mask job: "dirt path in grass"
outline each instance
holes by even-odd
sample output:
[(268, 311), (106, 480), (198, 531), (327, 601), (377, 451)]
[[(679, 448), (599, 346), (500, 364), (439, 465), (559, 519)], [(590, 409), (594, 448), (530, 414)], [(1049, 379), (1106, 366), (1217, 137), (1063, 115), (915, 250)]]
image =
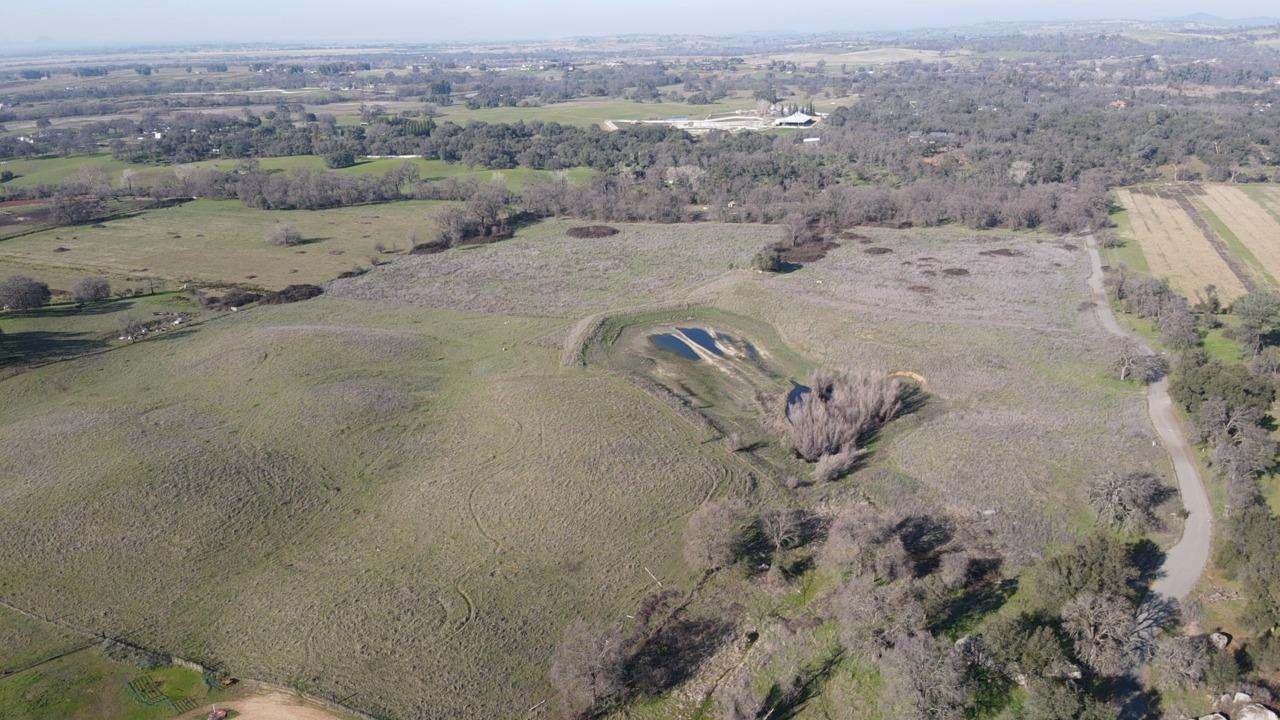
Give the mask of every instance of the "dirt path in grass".
[[(1167, 390), (1167, 380), (1163, 379), (1148, 386), (1148, 414), (1172, 462), (1180, 493), (1187, 515), (1180, 540), (1167, 551), (1160, 578), (1153, 585), (1153, 590), (1159, 594), (1181, 600), (1188, 596), (1198, 581), (1208, 561), (1212, 535), (1210, 502), (1189, 445)], [(1113, 335), (1133, 340), (1147, 353), (1153, 352), (1144, 341), (1123, 329), (1114, 317), (1104, 288), (1101, 258), (1094, 239), (1091, 235), (1087, 240), (1091, 263), (1089, 282), (1090, 293), (1098, 318), (1105, 329)]]
[[(271, 690), (264, 690), (243, 698), (216, 704), (217, 709), (233, 710), (236, 720), (341, 720), (345, 716), (340, 716), (283, 691)], [(211, 705), (181, 716), (179, 720), (203, 720), (214, 707)]]

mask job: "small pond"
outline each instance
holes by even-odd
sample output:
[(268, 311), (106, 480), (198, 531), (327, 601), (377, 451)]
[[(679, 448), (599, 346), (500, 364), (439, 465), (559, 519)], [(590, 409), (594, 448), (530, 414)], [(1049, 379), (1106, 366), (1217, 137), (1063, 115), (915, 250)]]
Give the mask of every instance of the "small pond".
[(649, 335), (648, 339), (654, 346), (662, 350), (673, 353), (687, 360), (697, 361), (699, 357), (696, 351), (681, 339), (673, 334), (669, 333), (655, 334)]
[(715, 337), (705, 329), (692, 327), (682, 327), (677, 329), (691, 340), (713, 354), (719, 357), (723, 357), (724, 353), (717, 343)]

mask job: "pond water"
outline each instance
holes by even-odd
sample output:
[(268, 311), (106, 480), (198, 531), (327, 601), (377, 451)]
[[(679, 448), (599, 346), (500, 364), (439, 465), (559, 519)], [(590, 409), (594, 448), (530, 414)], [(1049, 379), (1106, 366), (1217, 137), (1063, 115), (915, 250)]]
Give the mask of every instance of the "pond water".
[(699, 357), (695, 350), (678, 337), (673, 334), (667, 333), (649, 335), (648, 339), (654, 346), (662, 350), (673, 353), (687, 360), (697, 361)]
[(723, 357), (725, 355), (710, 332), (704, 329), (691, 327), (682, 327), (677, 329), (694, 342), (708, 351), (719, 357)]

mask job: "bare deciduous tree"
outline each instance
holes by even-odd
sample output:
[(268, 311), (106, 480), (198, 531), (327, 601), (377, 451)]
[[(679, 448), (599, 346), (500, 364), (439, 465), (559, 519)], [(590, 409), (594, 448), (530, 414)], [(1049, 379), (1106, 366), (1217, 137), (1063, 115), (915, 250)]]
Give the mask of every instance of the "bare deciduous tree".
[(277, 223), (268, 231), (267, 238), (267, 242), (274, 246), (292, 246), (300, 244), (303, 239), (301, 232), (291, 223)]
[(690, 566), (706, 571), (715, 570), (730, 565), (736, 561), (742, 549), (744, 532), (748, 518), (745, 505), (738, 499), (724, 499), (704, 504), (690, 517), (685, 536), (685, 557)]
[(84, 277), (74, 285), (71, 292), (73, 300), (78, 303), (100, 302), (109, 299), (111, 294), (110, 284), (104, 277)]
[(550, 667), (550, 679), (559, 696), (562, 710), (567, 717), (580, 718), (598, 713), (619, 696), (623, 689), (623, 659), (622, 638), (617, 629), (584, 621), (579, 618), (570, 625), (553, 655)]
[(939, 565), (940, 576), (945, 584), (950, 588), (960, 588), (968, 581), (973, 564), (973, 560), (967, 552), (961, 550), (946, 553), (942, 555)]
[(770, 511), (761, 516), (760, 521), (761, 530), (776, 554), (794, 545), (799, 539), (804, 519), (802, 510), (791, 508)]
[(1228, 441), (1230, 437), (1258, 424), (1262, 418), (1257, 409), (1247, 405), (1229, 403), (1218, 396), (1202, 401), (1194, 416), (1194, 424), (1200, 435), (1202, 440), (1214, 445), (1218, 445)]
[(1073, 642), (1078, 656), (1093, 670), (1104, 676), (1120, 676), (1136, 670), (1138, 665), (1133, 646), (1133, 640), (1136, 630), (1134, 618), (1135, 608), (1128, 599), (1114, 594), (1085, 592), (1069, 601), (1062, 609), (1063, 626)]
[(38, 308), (48, 302), (51, 297), (51, 292), (47, 284), (39, 282), (29, 277), (23, 276), (12, 276), (0, 282), (0, 309), (27, 310)]
[(926, 623), (924, 608), (907, 583), (880, 585), (870, 580), (854, 576), (832, 596), (829, 606), (830, 617), (840, 626), (840, 641), (847, 654), (866, 661), (876, 661), (900, 638), (923, 630)]
[(1149, 384), (1157, 381), (1168, 372), (1168, 362), (1160, 356), (1144, 353), (1134, 342), (1123, 342), (1119, 346), (1113, 366), (1120, 380), (1133, 378), (1144, 384)]
[(1134, 472), (1125, 474), (1106, 474), (1094, 480), (1088, 489), (1088, 502), (1101, 521), (1114, 528), (1127, 532), (1139, 533), (1159, 527), (1159, 520), (1153, 510), (1168, 496), (1170, 489), (1151, 473)]
[(777, 422), (785, 432), (792, 449), (805, 460), (815, 462), (824, 456), (855, 450), (858, 442), (893, 418), (901, 408), (900, 387), (897, 379), (867, 375), (835, 375), (816, 373), (810, 380), (810, 390), (793, 402), (782, 404)]
[(880, 665), (888, 691), (885, 696), (894, 708), (893, 717), (929, 718), (933, 720), (959, 720), (966, 717), (971, 703), (970, 684), (963, 657), (953, 644), (944, 638), (935, 638), (926, 632), (921, 632), (899, 637), (890, 652), (886, 652)]
[(1171, 635), (1162, 638), (1157, 642), (1153, 665), (1156, 669), (1163, 684), (1171, 687), (1187, 689), (1194, 688), (1203, 682), (1209, 668), (1211, 647), (1206, 637), (1202, 635), (1189, 636)]

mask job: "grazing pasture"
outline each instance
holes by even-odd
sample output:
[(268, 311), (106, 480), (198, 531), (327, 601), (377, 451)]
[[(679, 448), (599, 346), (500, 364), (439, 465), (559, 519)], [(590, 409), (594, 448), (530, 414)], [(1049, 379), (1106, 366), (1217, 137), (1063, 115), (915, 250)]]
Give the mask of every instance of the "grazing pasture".
[(1175, 290), (1190, 298), (1200, 296), (1208, 285), (1213, 285), (1222, 299), (1228, 302), (1244, 294), (1247, 287), (1196, 221), (1178, 201), (1161, 193), (1123, 189), (1117, 191), (1117, 197), (1128, 212), (1129, 230), (1141, 248), (1153, 276), (1169, 279)]
[(575, 318), (603, 310), (685, 298), (737, 267), (743, 274), (752, 257), (763, 245), (780, 239), (782, 230), (775, 226), (706, 223), (669, 225), (616, 224), (619, 234), (598, 238), (569, 238), (569, 230), (581, 224), (565, 220), (548, 220), (520, 229), (511, 241), (459, 248), (452, 252), (406, 257), (374, 274), (335, 282), (330, 290), (334, 295), (369, 300), (491, 312)]
[(321, 298), (307, 303), (251, 309), (173, 339), (149, 341), (11, 377), (0, 384), (3, 489), (0, 503), (0, 598), (140, 643), (347, 701), (358, 708), (402, 716), (503, 716), (549, 695), (544, 664), (564, 624), (577, 615), (607, 621), (630, 611), (657, 576), (678, 586), (692, 581), (679, 556), (684, 518), (708, 496), (741, 489), (745, 480), (718, 444), (700, 445), (672, 411), (618, 377), (596, 371), (564, 372), (557, 348), (539, 342), (558, 322)]
[[(1114, 380), (1107, 372), (1109, 341), (1091, 313), (1078, 309), (1085, 297), (1086, 253), (1057, 239), (978, 235), (950, 229), (905, 232), (869, 229), (861, 231), (894, 253), (867, 255), (855, 244), (844, 245), (801, 271), (737, 285), (719, 297), (718, 306), (769, 322), (789, 347), (819, 366), (886, 372), (907, 371), (923, 376), (929, 399), (914, 431), (899, 433), (874, 452), (880, 471), (854, 475), (854, 482), (890, 507), (908, 500), (945, 509), (960, 517), (984, 518), (1002, 549), (1015, 559), (1026, 559), (1046, 542), (1065, 537), (1092, 523), (1082, 497), (1086, 480), (1117, 468), (1166, 468), (1168, 463), (1154, 441), (1140, 389)], [(944, 272), (949, 268), (967, 269), (966, 276)], [(1167, 527), (1176, 533), (1176, 518)]]
[[(0, 477), (0, 599), (84, 627), (391, 716), (508, 717), (551, 697), (546, 662), (566, 626), (575, 619), (620, 623), (649, 590), (695, 585), (679, 545), (688, 516), (710, 497), (785, 493), (776, 473), (794, 464), (765, 427), (755, 392), (786, 393), (790, 379), (816, 367), (901, 373), (920, 382), (928, 397), (921, 409), (893, 423), (847, 480), (796, 489), (806, 504), (858, 492), (885, 504), (956, 513), (979, 524), (1016, 564), (1092, 525), (1082, 497), (1087, 479), (1114, 468), (1161, 467), (1138, 388), (1110, 379), (1106, 346), (1091, 314), (1083, 312), (1085, 255), (1078, 246), (1034, 235), (865, 229), (882, 255), (851, 242), (786, 275), (746, 270), (751, 257), (782, 231), (767, 226), (615, 224), (617, 235), (569, 238), (576, 223), (554, 219), (522, 228), (512, 240), (398, 259), (359, 277), (337, 281), (316, 301), (230, 312), (188, 331), (34, 369), (0, 381)], [(712, 330), (752, 344), (769, 362), (731, 374), (707, 366), (686, 375), (680, 360), (651, 354), (645, 323), (699, 342)], [(597, 313), (615, 319), (586, 365), (562, 366), (561, 346), (575, 322)], [(172, 209), (203, 230), (239, 222), (243, 207), (200, 202)], [(418, 203), (339, 210), (349, 226), (424, 212)], [(672, 404), (634, 378), (639, 371), (719, 407)], [(689, 416), (701, 412), (763, 449), (734, 448)], [(257, 230), (243, 230), (235, 256), (271, 251)], [(327, 211), (293, 216), (307, 237), (336, 216)], [(243, 271), (210, 251), (214, 278)], [(132, 247), (122, 231), (102, 249)]]
[[(413, 231), (428, 239), (434, 233), (433, 215), (443, 203), (424, 201), (409, 201), (315, 211), (266, 211), (246, 207), (238, 201), (195, 200), (184, 204), (100, 223), (101, 227), (85, 226), (57, 228), (0, 242), (0, 270), (7, 265), (30, 269), (29, 274), (45, 281), (42, 268), (59, 269), (46, 281), (63, 283), (69, 275), (103, 274), (116, 277), (161, 278), (171, 283), (232, 284), (278, 289), (290, 284), (323, 282), (356, 267), (369, 267), (371, 257), (380, 257), (376, 245), (407, 250)], [(264, 240), (271, 227), (280, 222), (292, 222), (303, 234), (302, 245), (276, 248)]]

